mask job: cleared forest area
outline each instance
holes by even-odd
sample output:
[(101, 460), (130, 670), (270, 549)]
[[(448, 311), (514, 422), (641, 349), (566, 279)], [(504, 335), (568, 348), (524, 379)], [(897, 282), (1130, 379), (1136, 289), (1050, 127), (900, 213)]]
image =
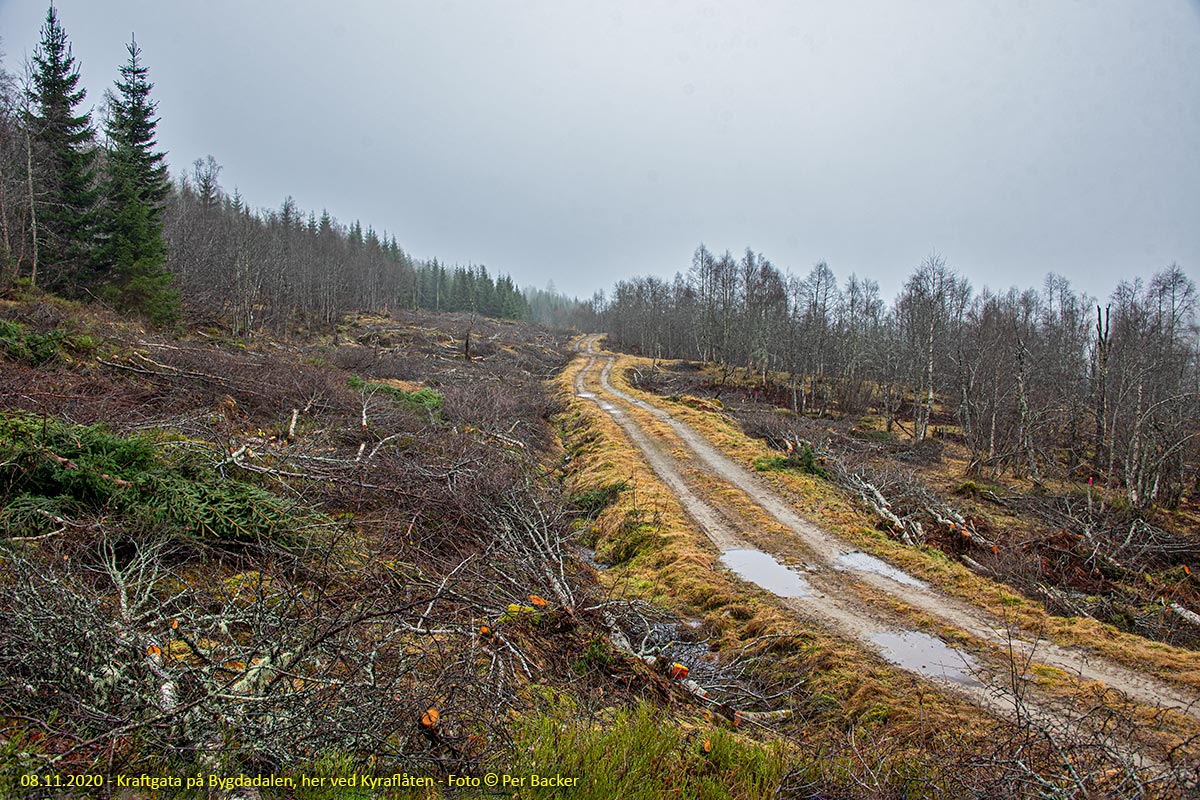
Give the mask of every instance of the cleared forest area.
[[(176, 51), (232, 41), (204, 35), (131, 40), (95, 108), (58, 7), (50, 5), (28, 59), (0, 66), (0, 796), (321, 800), (385, 797), (766, 798), (1193, 798), (1200, 785), (1200, 296), (1185, 269), (1173, 263), (1098, 300), (1052, 273), (1038, 288), (978, 289), (936, 252), (914, 269), (889, 304), (875, 282), (819, 264), (800, 277), (758, 254), (697, 250), (686, 275), (626, 279), (587, 302), (518, 284), (496, 267), (415, 257), (388, 230), (286, 198), (275, 208), (254, 207), (213, 156), (171, 163), (158, 140), (158, 100), (139, 40), (177, 77)], [(307, 140), (302, 162), (285, 166), (304, 198), (330, 165), (329, 201), (387, 194), (397, 230), (457, 253), (479, 252), (571, 283), (664, 253), (667, 229), (651, 205), (688, 220), (685, 200), (766, 197), (771, 207), (719, 213), (738, 226), (766, 210), (786, 242), (796, 212), (760, 187), (779, 183), (794, 136), (779, 148), (734, 191), (648, 200), (675, 155), (631, 172), (616, 125), (632, 121), (683, 156), (708, 123), (671, 136), (566, 81), (585, 115), (552, 100), (553, 122), (525, 112), (564, 67), (560, 52), (531, 80), (504, 80), (503, 61), (537, 53), (490, 24), (479, 27), (511, 52), (493, 58), (464, 39), (422, 61), (413, 47), (354, 48), (346, 37), (366, 29), (436, 40), (377, 7), (369, 25), (330, 25), (329, 55), (356, 51), (460, 67), (471, 88), (489, 88), (482, 111), (429, 82), (429, 70), (371, 69), (374, 112), (404, 109), (403, 125), (328, 110), (318, 84), (304, 84), (306, 118), (258, 132), (174, 82), (170, 91), (242, 141), (226, 157), (250, 180), (277, 187), (240, 145)], [(319, 63), (281, 26), (244, 25), (257, 39), (226, 65), (261, 52)], [(617, 91), (670, 85), (612, 58), (622, 14), (600, 34), (596, 75), (638, 76)], [(417, 111), (399, 87), (408, 76), (426, 99), (452, 99), (451, 115)], [(263, 70), (243, 66), (223, 90), (253, 89), (265, 109)], [(712, 168), (737, 149), (722, 144), (692, 175), (744, 172)], [(679, 64), (721, 63), (690, 55), (710, 48), (691, 35)], [(360, 173), (342, 159), (374, 152), (374, 138), (388, 143)], [(588, 182), (592, 168), (622, 189), (608, 198)], [(505, 27), (527, 16), (541, 26), (561, 15), (503, 13)], [(533, 126), (509, 136), (489, 126), (521, 120)], [(606, 138), (593, 152), (577, 149), (593, 128)], [(750, 39), (762, 54), (805, 51)]]
[[(169, 339), (105, 312), (35, 293), (0, 301), (0, 524), (4, 578), (0, 583), (0, 688), (4, 796), (64, 796), (67, 787), (22, 784), (29, 776), (102, 774), (110, 781), (100, 796), (117, 795), (116, 776), (269, 775), (282, 778), (410, 775), (435, 777), (438, 787), (362, 791), (361, 796), (442, 796), (448, 775), (559, 773), (588, 779), (592, 797), (670, 781), (698, 793), (761, 796), (753, 786), (774, 784), (784, 765), (782, 751), (738, 735), (730, 722), (711, 721), (655, 655), (679, 636), (666, 613), (613, 597), (568, 544), (573, 522), (585, 518), (596, 500), (565, 493), (554, 476), (558, 438), (549, 419), (562, 408), (544, 384), (566, 361), (565, 337), (525, 324), (425, 313), (350, 317), (322, 336), (243, 342), (210, 328)], [(629, 760), (631, 771), (615, 775), (606, 765), (613, 758)], [(328, 784), (304, 797), (349, 797)], [(613, 637), (642, 642), (635, 652), (610, 646)], [(744, 683), (730, 672), (727, 695)], [(211, 796), (175, 789), (165, 796)]]

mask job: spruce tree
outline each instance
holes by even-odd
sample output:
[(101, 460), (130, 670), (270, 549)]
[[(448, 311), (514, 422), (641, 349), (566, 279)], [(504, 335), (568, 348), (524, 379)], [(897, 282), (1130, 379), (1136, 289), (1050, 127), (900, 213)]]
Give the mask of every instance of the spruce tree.
[(106, 202), (102, 231), (104, 239), (98, 261), (102, 265), (105, 297), (121, 309), (141, 314), (157, 325), (171, 324), (179, 318), (179, 294), (172, 287), (172, 277), (164, 267), (167, 252), (161, 222), (162, 204), (170, 190), (164, 152), (156, 151), (156, 103), (150, 99), (151, 84), (135, 39), (127, 47), (129, 59), (120, 69), (120, 79), (116, 82), (117, 94), (110, 96), (110, 112), (106, 128), (110, 148), (105, 188)]
[(75, 297), (82, 295), (93, 281), (92, 261), (95, 238), (97, 192), (96, 188), (94, 131), (89, 110), (77, 115), (74, 111), (87, 94), (79, 84), (80, 74), (64, 29), (59, 21), (56, 9), (51, 5), (41, 32), (41, 39), (33, 54), (32, 82), (28, 92), (31, 108), (27, 122), (37, 142), (37, 164), (35, 178), (38, 190), (37, 207), (40, 260), (47, 266), (46, 287)]

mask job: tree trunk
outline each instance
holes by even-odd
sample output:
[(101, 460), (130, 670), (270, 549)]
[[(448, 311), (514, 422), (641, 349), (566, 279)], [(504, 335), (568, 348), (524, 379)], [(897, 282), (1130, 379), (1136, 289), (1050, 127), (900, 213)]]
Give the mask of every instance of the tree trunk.
[(1136, 404), (1134, 413), (1133, 428), (1126, 461), (1125, 476), (1127, 495), (1131, 504), (1136, 507), (1140, 505), (1144, 498), (1142, 490), (1142, 462), (1141, 464), (1144, 388), (1144, 371), (1139, 371), (1136, 393)]
[(960, 344), (958, 350), (958, 357), (960, 397), (959, 419), (965, 441), (970, 449), (973, 462), (977, 454), (972, 429), (969, 401), (968, 372), (964, 365), (964, 355), (960, 339)]
[(1106, 442), (1107, 406), (1107, 383), (1109, 342), (1108, 307), (1104, 311), (1103, 324), (1101, 317), (1101, 308), (1097, 305), (1096, 338), (1096, 372), (1095, 420), (1096, 426), (1094, 443), (1093, 464), (1097, 471), (1103, 468)]
[(914, 398), (914, 426), (913, 435), (914, 443), (925, 440), (934, 405), (934, 349), (936, 322), (936, 313), (931, 308), (926, 350), (927, 360), (924, 378), (926, 395), (924, 402), (919, 399), (919, 392)]
[(27, 126), (25, 133), (27, 164), (27, 183), (32, 237), (32, 248), (31, 285), (36, 287), (38, 266), (38, 235), (36, 211), (34, 199), (34, 191), (32, 161), (32, 149), (30, 133)]
[(1026, 359), (1027, 351), (1022, 340), (1018, 337), (1016, 354), (1018, 397), (1019, 427), (1018, 445), (1023, 452), (1028, 463), (1030, 477), (1036, 482), (1040, 480), (1037, 467), (1030, 428), (1030, 418), (1026, 390)]
[[(16, 265), (13, 259), (7, 215), (7, 204), (4, 189), (5, 183), (2, 160), (0, 160), (0, 231), (2, 235), (3, 243), (4, 273), (8, 271), (9, 267), (13, 267), (15, 280)], [(3, 273), (0, 273), (1, 278)]]

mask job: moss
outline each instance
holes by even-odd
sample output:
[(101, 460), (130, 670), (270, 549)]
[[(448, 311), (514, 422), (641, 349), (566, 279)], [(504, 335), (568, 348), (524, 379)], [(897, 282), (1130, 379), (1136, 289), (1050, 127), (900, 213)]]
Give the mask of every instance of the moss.
[(795, 452), (786, 456), (763, 456), (754, 459), (753, 466), (757, 471), (766, 472), (773, 472), (792, 471), (828, 479), (829, 475), (823, 465), (824, 458), (817, 456), (809, 445), (804, 444)]
[(596, 552), (596, 559), (602, 563), (613, 565), (625, 564), (645, 552), (653, 550), (661, 543), (660, 526), (653, 522), (643, 521), (643, 512), (637, 509), (628, 512), (624, 521), (615, 532), (602, 538)]
[(444, 396), (435, 390), (428, 387), (423, 387), (414, 391), (409, 391), (383, 383), (365, 381), (357, 375), (352, 375), (348, 382), (349, 387), (364, 394), (379, 393), (403, 405), (416, 408), (421, 408), (435, 415), (441, 411), (444, 403)]
[(613, 483), (584, 488), (572, 493), (568, 499), (568, 504), (586, 517), (593, 518), (605, 509), (615, 503), (619, 494), (631, 488), (627, 481), (622, 480)]

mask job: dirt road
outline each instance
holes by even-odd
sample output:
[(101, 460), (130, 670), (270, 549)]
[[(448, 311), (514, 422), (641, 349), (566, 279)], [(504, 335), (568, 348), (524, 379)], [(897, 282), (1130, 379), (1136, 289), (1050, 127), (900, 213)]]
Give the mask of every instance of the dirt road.
[[(1038, 665), (1054, 667), (1087, 682), (1099, 681), (1141, 706), (1171, 710), (1200, 721), (1200, 700), (1184, 689), (1089, 652), (1048, 642), (1018, 629), (982, 609), (955, 598), (867, 554), (858, 551), (812, 521), (802, 518), (787, 502), (747, 470), (717, 450), (707, 439), (660, 407), (614, 388), (609, 377), (616, 358), (598, 349), (598, 335), (583, 338), (578, 347), (587, 363), (575, 380), (576, 395), (592, 401), (613, 418), (716, 549), (722, 551), (722, 562), (743, 578), (775, 594), (790, 610), (831, 632), (854, 641), (902, 669), (917, 673), (945, 691), (956, 693), (998, 714), (1012, 714), (1019, 698), (1023, 713), (1034, 713), (1049, 722), (1068, 724), (1089, 709), (1069, 708), (1063, 699), (1038, 691), (1024, 678)], [(774, 553), (751, 547), (748, 540), (757, 522), (738, 510), (748, 503), (785, 528), (804, 557), (801, 569), (788, 569)], [(932, 617), (944, 628), (954, 629), (967, 644), (957, 649), (930, 632), (914, 630), (905, 609)], [(887, 596), (892, 602), (867, 604), (862, 598), (867, 594)], [(742, 502), (733, 504), (720, 501), (732, 491), (741, 492)], [(649, 431), (656, 422), (667, 425), (670, 434)]]

